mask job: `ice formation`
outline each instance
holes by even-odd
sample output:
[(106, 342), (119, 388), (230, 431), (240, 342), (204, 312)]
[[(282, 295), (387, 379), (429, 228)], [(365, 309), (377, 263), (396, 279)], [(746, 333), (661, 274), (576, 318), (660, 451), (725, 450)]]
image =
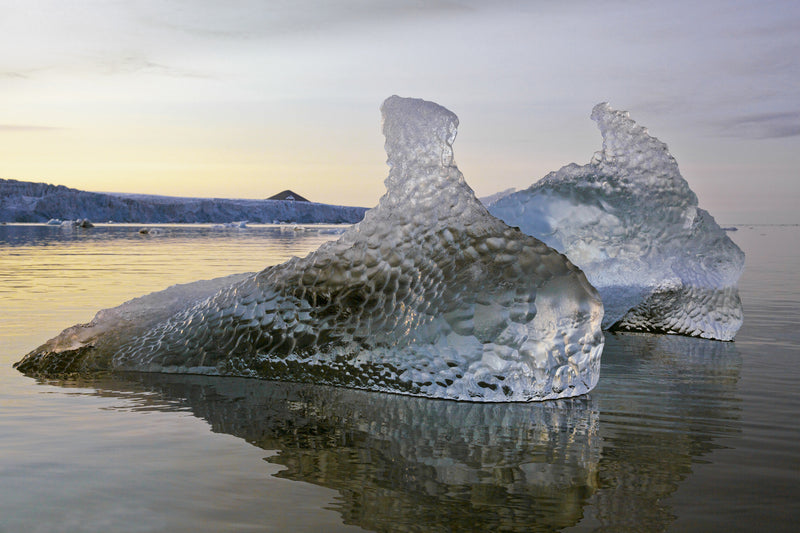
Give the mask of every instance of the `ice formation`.
[[(603, 340), (601, 325), (603, 310), (599, 297), (582, 272), (554, 249), (491, 216), (466, 184), (452, 157), (458, 119), (454, 114), (435, 103), (392, 96), (382, 106), (389, 170), (386, 194), (359, 224), (304, 258), (297, 258), (235, 281), (198, 283), (154, 294), (101, 313), (87, 327), (75, 326), (25, 357), (17, 367), (30, 375), (103, 369), (235, 375), (330, 384), (431, 397), (479, 401), (525, 401), (574, 396), (588, 392), (597, 383)], [(183, 308), (168, 307), (180, 299)]]
[(682, 334), (720, 340), (732, 340), (741, 325), (743, 316), (737, 286), (744, 264), (744, 255), (706, 211), (699, 208), (696, 196), (680, 173), (677, 163), (664, 144), (634, 122), (626, 112), (614, 110), (603, 102), (593, 109), (591, 118), (597, 122), (603, 136), (603, 147), (586, 166), (571, 164), (549, 174), (526, 190), (503, 197), (488, 207), (491, 213), (564, 253), (585, 272), (589, 280), (600, 291), (605, 310), (603, 328)]

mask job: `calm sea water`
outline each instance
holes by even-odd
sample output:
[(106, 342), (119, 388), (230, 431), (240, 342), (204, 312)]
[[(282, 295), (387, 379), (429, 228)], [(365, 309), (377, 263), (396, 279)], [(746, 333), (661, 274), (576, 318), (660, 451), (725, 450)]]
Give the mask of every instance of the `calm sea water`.
[(336, 236), (326, 227), (299, 231), (268, 226), (221, 230), (202, 226), (166, 226), (160, 236), (139, 235), (137, 226), (101, 226), (87, 231), (42, 226), (0, 225), (0, 531), (151, 532), (216, 531), (795, 531), (800, 515), (800, 227), (747, 226), (730, 235), (747, 253), (747, 268), (740, 284), (746, 320), (734, 343), (651, 335), (607, 335), (599, 386), (584, 398), (540, 403), (487, 405), (438, 401), (315, 386), (199, 376), (131, 375), (100, 380), (38, 382), (13, 371), (11, 363), (69, 325), (89, 321), (97, 310), (176, 283), (259, 269), (308, 252)]

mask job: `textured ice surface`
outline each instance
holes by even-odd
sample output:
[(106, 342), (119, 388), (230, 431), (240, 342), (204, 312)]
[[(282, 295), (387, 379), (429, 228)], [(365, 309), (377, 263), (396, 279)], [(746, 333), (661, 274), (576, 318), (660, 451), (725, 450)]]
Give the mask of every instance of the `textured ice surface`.
[[(449, 399), (485, 401), (524, 401), (573, 396), (587, 392), (597, 383), (602, 347), (602, 303), (582, 272), (555, 250), (494, 218), (478, 201), (454, 163), (452, 148), (458, 120), (453, 113), (429, 101), (391, 97), (382, 105), (389, 169), (386, 194), (361, 222), (316, 251), (233, 282), (199, 282), (152, 295), (100, 314), (91, 325), (73, 327), (27, 356), (18, 366), (24, 373), (41, 374), (102, 369), (221, 374), (323, 383)], [(175, 310), (174, 300), (184, 304)]]
[(600, 127), (604, 146), (586, 166), (571, 164), (549, 174), (528, 189), (504, 197), (488, 207), (491, 213), (564, 253), (585, 272), (589, 280), (600, 292), (605, 307), (604, 328), (683, 334), (721, 340), (732, 340), (742, 322), (742, 308), (736, 285), (744, 267), (744, 255), (706, 211), (699, 208), (696, 196), (680, 173), (677, 163), (664, 144), (634, 122), (626, 112), (613, 110), (603, 102), (594, 108), (591, 117)]

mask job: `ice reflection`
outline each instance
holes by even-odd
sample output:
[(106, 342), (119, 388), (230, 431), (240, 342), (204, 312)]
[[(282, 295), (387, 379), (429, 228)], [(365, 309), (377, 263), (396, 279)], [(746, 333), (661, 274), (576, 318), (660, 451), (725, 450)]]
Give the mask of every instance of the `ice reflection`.
[(340, 496), (338, 507), (346, 522), (370, 529), (395, 530), (404, 525), (426, 531), (448, 528), (459, 530), (530, 530), (531, 524), (539, 524), (546, 530), (575, 524), (581, 517), (581, 503), (594, 489), (598, 459), (597, 412), (593, 399), (584, 398), (535, 404), (484, 404), (451, 402), (334, 388), (231, 378), (146, 374), (136, 376), (146, 386), (161, 392), (165, 399), (180, 398), (196, 416), (206, 419), (215, 431), (233, 434), (267, 450), (279, 450), (269, 461), (286, 466), (279, 476), (338, 489)]
[(285, 466), (278, 476), (334, 489), (340, 493), (335, 507), (347, 523), (379, 531), (549, 531), (567, 529), (609, 531), (659, 531), (668, 528), (675, 518), (669, 499), (701, 458), (725, 444), (725, 438), (740, 433), (740, 402), (736, 390), (742, 363), (735, 344), (683, 337), (640, 334), (608, 334), (600, 384), (588, 397), (531, 404), (493, 404), (459, 403), (319, 386), (230, 378), (157, 374), (132, 374), (90, 383), (99, 394), (125, 397), (125, 408), (187, 411), (209, 423), (213, 431), (234, 435), (271, 452), (268, 461)]

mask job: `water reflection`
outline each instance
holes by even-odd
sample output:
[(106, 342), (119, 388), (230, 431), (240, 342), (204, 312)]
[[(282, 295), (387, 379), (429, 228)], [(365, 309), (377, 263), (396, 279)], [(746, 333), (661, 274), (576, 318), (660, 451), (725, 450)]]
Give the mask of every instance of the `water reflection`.
[[(281, 225), (254, 225), (243, 227), (215, 224), (99, 224), (91, 228), (81, 228), (70, 225), (66, 226), (56, 226), (41, 224), (0, 224), (0, 245), (12, 247), (17, 246), (34, 246), (63, 245), (79, 243), (92, 244), (103, 244), (115, 241), (146, 243), (191, 239), (203, 239), (207, 241), (247, 240), (268, 238), (279, 243), (291, 243), (307, 241), (321, 235), (325, 236), (321, 242), (335, 238), (348, 226), (333, 224)], [(158, 232), (140, 233), (143, 228), (151, 230), (155, 228)]]
[(607, 339), (600, 385), (589, 397), (529, 404), (476, 404), (451, 402), (317, 386), (231, 378), (153, 374), (128, 375), (92, 383), (98, 394), (137, 397), (135, 409), (184, 410), (209, 422), (213, 431), (235, 435), (265, 450), (278, 451), (266, 460), (285, 466), (278, 476), (335, 489), (339, 494), (336, 509), (348, 523), (378, 531), (547, 531), (569, 528), (597, 530), (658, 531), (666, 528), (675, 520), (668, 498), (692, 471), (692, 465), (741, 430), (736, 392), (742, 362), (734, 344), (678, 337), (612, 333)]
[(606, 335), (600, 383), (595, 392), (600, 412), (601, 459), (598, 465), (598, 489), (586, 502), (596, 531), (663, 531), (676, 519), (668, 498), (692, 471), (692, 465), (714, 449), (724, 446), (720, 439), (741, 433), (740, 406), (737, 390), (742, 361), (734, 343), (729, 343), (677, 336), (622, 333)]
[(140, 395), (138, 409), (188, 409), (196, 416), (207, 420), (214, 431), (232, 434), (266, 450), (278, 450), (267, 460), (285, 467), (280, 477), (317, 484), (340, 492), (336, 507), (346, 522), (372, 530), (505, 530), (509, 531), (552, 530), (575, 524), (581, 517), (581, 504), (595, 488), (598, 459), (597, 412), (594, 399), (584, 398), (534, 404), (469, 404), (325, 387), (232, 378), (154, 374), (127, 375), (138, 384), (117, 381), (93, 384), (106, 389), (99, 394), (113, 394), (142, 387), (159, 395)]

